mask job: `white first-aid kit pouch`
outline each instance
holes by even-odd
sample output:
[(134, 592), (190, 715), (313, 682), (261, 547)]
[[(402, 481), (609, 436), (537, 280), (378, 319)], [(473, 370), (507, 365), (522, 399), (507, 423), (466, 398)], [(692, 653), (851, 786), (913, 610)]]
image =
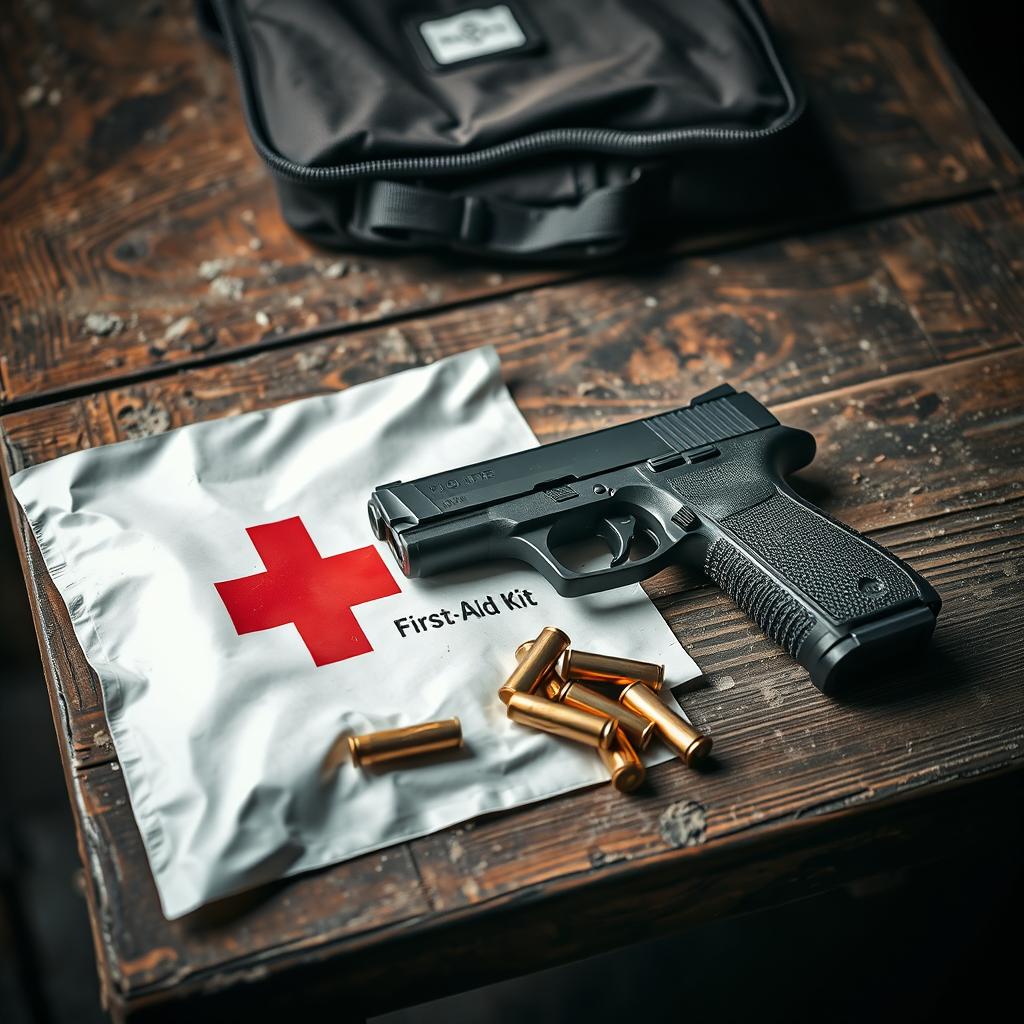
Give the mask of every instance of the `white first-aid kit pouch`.
[[(580, 647), (665, 663), (670, 685), (699, 672), (638, 585), (587, 598), (561, 599), (539, 574), (508, 562), (425, 580), (407, 581), (370, 530), (365, 502), (377, 483), (421, 476), (534, 446), (536, 441), (503, 384), (495, 351), (480, 349), (327, 396), (68, 455), (16, 474), (12, 482), (89, 661), (99, 676), (112, 735), (165, 914), (172, 918), (239, 890), (410, 839), (483, 813), (507, 809), (607, 779), (594, 751), (509, 722), (495, 691), (514, 666), (514, 648), (549, 623), (564, 629)], [(461, 718), (466, 748), (460, 755), (385, 771), (363, 771), (349, 763), (325, 771), (340, 732), (361, 733), (451, 717)]]

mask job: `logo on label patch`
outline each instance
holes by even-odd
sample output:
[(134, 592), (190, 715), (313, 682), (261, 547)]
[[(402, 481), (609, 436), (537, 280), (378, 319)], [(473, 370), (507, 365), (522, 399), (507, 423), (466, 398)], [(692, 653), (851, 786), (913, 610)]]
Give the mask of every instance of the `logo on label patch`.
[(318, 667), (369, 652), (373, 649), (351, 610), (354, 606), (402, 592), (375, 547), (369, 546), (329, 556), (321, 556), (299, 516), (246, 529), (247, 533), (267, 571), (214, 584), (239, 635), (293, 624)]
[(528, 36), (508, 5), (499, 4), (488, 8), (473, 9), (446, 18), (420, 22), (417, 29), (435, 64), (446, 66), (489, 55), (525, 47), (528, 42)]

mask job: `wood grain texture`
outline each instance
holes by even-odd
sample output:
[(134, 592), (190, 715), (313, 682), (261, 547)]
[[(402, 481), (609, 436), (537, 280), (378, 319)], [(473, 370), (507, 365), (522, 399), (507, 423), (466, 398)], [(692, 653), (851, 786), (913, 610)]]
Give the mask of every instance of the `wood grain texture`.
[(875, 221), (869, 224), (765, 243), (740, 250), (670, 262), (646, 275), (608, 274), (596, 288), (590, 281), (551, 286), (423, 320), (410, 320), (388, 333), (431, 359), (478, 344), (496, 344), (517, 401), (546, 440), (617, 420), (659, 412), (727, 379), (770, 404), (847, 386), (865, 380), (1018, 344), (1023, 340), (1024, 193), (1015, 193)]
[[(447, 914), (440, 951), (431, 944), (438, 937), (429, 920), (379, 931), (370, 942), (346, 944), (344, 950), (325, 948), (293, 965), (284, 986), (272, 972), (252, 983), (210, 991), (201, 978), (181, 988), (182, 1001), (149, 1006), (138, 1020), (175, 1021), (185, 1008), (198, 1010), (197, 1019), (213, 1021), (257, 1011), (286, 1013), (294, 1007), (293, 986), (300, 986), (304, 1008), (329, 1014), (378, 1011), (464, 990), (468, 981), (480, 985), (526, 969), (545, 968), (633, 941), (653, 938), (701, 921), (772, 907), (879, 875), (942, 859), (953, 866), (970, 851), (1021, 842), (1021, 775), (1013, 774), (960, 783), (939, 792), (888, 801), (874, 807), (853, 807), (804, 820), (766, 826), (753, 837), (740, 834), (727, 841), (679, 850), (637, 864), (623, 863), (559, 880), (518, 896), (492, 901), (486, 911)], [(338, 963), (363, 984), (338, 995)], [(685, 976), (682, 989), (697, 983)]]
[[(708, 684), (682, 698), (696, 723), (715, 735), (717, 756), (709, 771), (693, 772), (674, 762), (657, 768), (646, 791), (631, 800), (602, 787), (437, 833), (385, 853), (396, 857), (384, 882), (378, 854), (284, 882), (182, 922), (163, 921), (117, 766), (94, 759), (73, 773), (72, 786), (111, 1002), (118, 1014), (174, 1018), (183, 1001), (202, 995), (202, 1013), (213, 1013), (220, 999), (272, 998), (276, 979), (310, 976), (311, 991), (338, 992), (370, 1013), (470, 977), (537, 968), (609, 943), (649, 936), (707, 914), (737, 911), (837, 884), (876, 859), (931, 856), (936, 831), (958, 829), (912, 807), (889, 819), (889, 800), (946, 791), (967, 780), (991, 780), (1022, 765), (1019, 579), (1024, 571), (1024, 439), (1019, 396), (1024, 385), (1024, 347), (885, 377), (777, 406), (783, 421), (814, 431), (824, 454), (800, 486), (822, 505), (894, 550), (936, 583), (946, 603), (928, 658), (842, 702), (826, 699), (807, 682), (805, 674), (714, 590), (697, 580), (666, 572), (649, 585), (657, 605), (707, 673)], [(984, 786), (970, 800), (976, 828), (992, 827), (995, 811)], [(498, 931), (521, 939), (496, 956), (479, 937)], [(402, 955), (402, 979), (388, 986), (379, 965)], [(38, 410), (5, 418), (16, 426), (46, 417)], [(51, 680), (62, 693), (67, 666), (54, 661)], [(182, 375), (177, 386), (193, 389), (206, 370)], [(551, 413), (533, 410), (530, 418), (539, 428)], [(332, 910), (324, 892), (345, 894)], [(436, 965), (458, 960), (460, 976)]]
[(286, 334), (386, 318), (402, 310), (429, 308), (527, 284), (543, 275), (530, 271), (508, 272), (427, 258), (350, 258), (312, 247), (289, 231), (278, 214), (273, 183), (246, 136), (230, 63), (198, 33), (190, 0), (145, 4), (18, 1), (0, 28), (0, 108), (10, 129), (0, 136), (0, 217), (8, 228), (0, 238), (3, 283), (0, 287), (0, 401), (18, 399), (271, 342)]
[[(509, 270), (429, 257), (346, 257), (314, 249), (286, 229), (277, 212), (271, 181), (245, 138), (229, 64), (199, 38), (188, 0), (158, 4), (16, 1), (0, 28), (0, 216), (7, 229), (0, 238), (0, 402), (28, 401), (87, 384), (130, 378), (268, 345), (298, 334), (374, 322), (520, 288), (565, 275), (551, 270)], [(910, 0), (871, 4), (822, 4), (812, 0), (773, 0), (766, 6), (811, 94), (811, 114), (821, 131), (822, 177), (842, 178), (844, 198), (829, 214), (838, 218), (972, 193), (1019, 180), (1021, 162), (962, 82), (927, 22)], [(743, 237), (766, 228), (752, 224)]]
[[(373, 328), (318, 342), (306, 343), (3, 417), (2, 439), (7, 472), (73, 451), (331, 391), (487, 342), (497, 345), (506, 379), (535, 432), (546, 440), (661, 411), (727, 379), (776, 407), (825, 389), (842, 397), (797, 422), (818, 436), (822, 453), (807, 478), (857, 526), (869, 528), (977, 500), (960, 482), (1013, 479), (1014, 466), (972, 468), (961, 432), (986, 413), (984, 404), (961, 410), (966, 393), (951, 398), (920, 389), (922, 378), (899, 376), (870, 400), (845, 396), (842, 387), (986, 352), (1020, 348), (1024, 326), (1019, 255), (1024, 249), (1024, 200), (1015, 194), (965, 203), (798, 240), (785, 240), (715, 257), (678, 260), (642, 287), (629, 278), (607, 277), (598, 289), (584, 282), (550, 287), (390, 328)], [(114, 757), (94, 675), (82, 657), (65, 612), (22, 521), (20, 530), (49, 664), (61, 666), (53, 679), (75, 767), (107, 761)], [(912, 248), (917, 256), (915, 275), (889, 273), (890, 263)], [(916, 462), (916, 478), (897, 490), (889, 470)], [(846, 430), (860, 426), (852, 438), (870, 437), (875, 450), (848, 449)], [(980, 359), (972, 371), (987, 380), (993, 364)], [(1013, 392), (1002, 393), (1002, 408), (1015, 408)], [(879, 475), (878, 456), (891, 460)]]

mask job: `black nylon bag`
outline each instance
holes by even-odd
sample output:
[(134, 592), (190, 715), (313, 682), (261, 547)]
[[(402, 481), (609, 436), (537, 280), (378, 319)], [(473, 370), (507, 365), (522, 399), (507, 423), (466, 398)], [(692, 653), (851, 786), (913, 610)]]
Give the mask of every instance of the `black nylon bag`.
[(803, 110), (803, 100), (754, 0), (481, 0), (350, 0), (208, 0), (200, 5), (200, 19), (223, 43), (233, 61), (253, 144), (274, 175), (284, 217), (293, 228), (321, 244), (366, 249), (444, 248), (505, 257), (580, 258), (601, 256), (657, 232), (725, 227), (771, 206), (787, 176), (785, 134)]

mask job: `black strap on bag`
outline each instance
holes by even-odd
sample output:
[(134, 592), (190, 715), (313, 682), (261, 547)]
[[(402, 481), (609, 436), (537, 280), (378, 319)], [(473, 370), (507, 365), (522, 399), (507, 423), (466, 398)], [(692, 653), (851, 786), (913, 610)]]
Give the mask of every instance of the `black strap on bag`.
[(454, 248), (481, 249), (511, 255), (530, 254), (571, 247), (611, 250), (625, 243), (641, 223), (652, 220), (669, 202), (669, 179), (665, 173), (637, 170), (628, 182), (595, 189), (575, 204), (535, 206), (497, 198), (447, 192), (391, 180), (364, 181), (357, 189), (352, 219), (348, 228), (352, 235), (367, 241), (400, 247), (439, 244)]
[[(245, 119), (256, 150), (275, 176), (285, 219), (317, 243), (384, 249), (449, 249), (507, 258), (570, 260), (602, 257), (641, 237), (694, 223), (733, 222), (765, 205), (753, 180), (788, 181), (792, 167), (769, 142), (798, 120), (804, 105), (802, 93), (785, 68), (756, 0), (704, 0), (699, 4), (636, 4), (628, 0), (589, 5), (573, 0), (523, 0), (479, 8), (449, 0), (419, 0), (415, 19), (406, 0), (198, 0), (201, 21), (226, 47), (236, 71)], [(631, 71), (631, 47), (618, 48), (618, 38), (644, 40), (646, 58)], [(490, 49), (480, 24), (509, 44)], [(386, 83), (386, 102), (363, 102)], [(450, 49), (435, 55), (440, 40)]]

